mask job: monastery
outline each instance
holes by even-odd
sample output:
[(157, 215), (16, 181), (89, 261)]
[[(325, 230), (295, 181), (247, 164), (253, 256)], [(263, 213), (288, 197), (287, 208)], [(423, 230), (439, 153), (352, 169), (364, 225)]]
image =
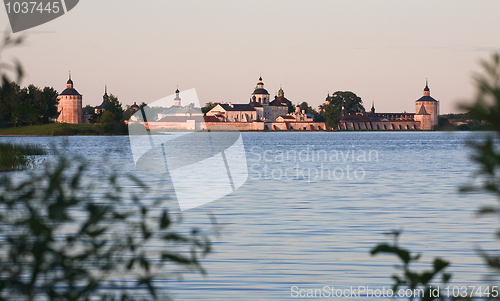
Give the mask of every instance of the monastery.
[[(292, 102), (286, 98), (282, 86), (272, 101), (269, 92), (264, 88), (264, 84), (260, 76), (248, 103), (244, 104), (223, 103), (219, 104), (203, 115), (199, 108), (181, 105), (180, 92), (177, 88), (173, 107), (167, 108), (154, 120), (148, 121), (148, 128), (155, 129), (205, 130), (215, 126), (230, 126), (242, 130), (255, 130), (286, 131), (291, 130), (314, 131), (321, 131), (328, 130), (325, 122), (315, 122), (313, 116), (300, 109), (298, 104), (293, 112), (288, 113)], [(439, 102), (430, 96), (430, 90), (426, 81), (423, 96), (415, 102), (415, 113), (376, 113), (373, 103), (370, 112), (351, 114), (345, 114), (342, 106), (342, 115), (337, 130), (344, 131), (369, 130), (431, 130), (438, 123), (439, 109)], [(58, 96), (58, 110), (60, 114), (56, 122), (67, 123), (88, 123), (88, 117), (82, 112), (82, 96), (75, 88), (70, 74), (66, 87)], [(95, 108), (96, 113), (102, 111), (107, 97), (107, 89), (106, 87), (102, 105)], [(134, 103), (133, 109), (140, 108)], [(328, 97), (324, 104), (329, 103)]]

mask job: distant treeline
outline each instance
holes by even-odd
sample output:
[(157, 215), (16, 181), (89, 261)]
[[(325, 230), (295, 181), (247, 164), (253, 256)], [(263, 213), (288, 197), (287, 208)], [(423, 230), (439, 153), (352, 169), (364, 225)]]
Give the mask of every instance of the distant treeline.
[(486, 130), (490, 130), (490, 126), (486, 122), (479, 120), (469, 112), (465, 113), (453, 113), (449, 114), (439, 115), (438, 124), (433, 128), (436, 130), (448, 130), (469, 131)]
[(57, 105), (58, 92), (51, 87), (40, 88), (33, 85), (22, 88), (14, 82), (4, 82), (0, 87), (0, 127), (15, 127), (23, 125), (28, 125), (49, 123), (58, 117)]

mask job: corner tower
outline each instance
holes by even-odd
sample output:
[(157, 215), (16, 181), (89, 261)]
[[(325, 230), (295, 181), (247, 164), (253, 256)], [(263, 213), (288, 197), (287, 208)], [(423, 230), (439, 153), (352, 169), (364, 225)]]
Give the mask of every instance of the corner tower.
[[(426, 85), (423, 92), (423, 96), (415, 102), (415, 111), (418, 115), (420, 112), (424, 112), (430, 115), (430, 123), (422, 124), (421, 129), (426, 130), (432, 130), (434, 125), (438, 124), (439, 108), (439, 101), (431, 97), (427, 79), (426, 80)], [(421, 108), (424, 107), (424, 110)], [(421, 114), (424, 115), (426, 114)]]
[(67, 82), (67, 86), (65, 90), (60, 93), (58, 97), (58, 109), (59, 115), (56, 122), (64, 123), (68, 123), (77, 124), (82, 123), (82, 95), (75, 90), (73, 86), (73, 82), (71, 78), (71, 74), (69, 74), (69, 78)]

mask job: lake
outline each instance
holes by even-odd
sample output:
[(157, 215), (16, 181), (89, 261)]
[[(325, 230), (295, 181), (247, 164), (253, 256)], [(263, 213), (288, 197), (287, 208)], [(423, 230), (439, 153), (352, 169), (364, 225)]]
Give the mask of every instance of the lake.
[[(186, 226), (208, 227), (208, 214), (213, 214), (221, 227), (220, 236), (214, 240), (214, 251), (202, 262), (209, 275), (186, 273), (183, 281), (163, 279), (159, 281), (175, 300), (291, 300), (299, 289), (322, 289), (326, 286), (342, 289), (361, 286), (377, 289), (390, 288), (394, 282), (390, 278), (399, 262), (394, 256), (383, 255), (371, 256), (370, 251), (376, 244), (391, 241), (384, 233), (396, 229), (403, 229), (399, 244), (423, 255), (417, 268), (429, 269), (433, 259), (438, 256), (452, 262), (447, 271), (454, 274), (450, 286), (486, 286), (488, 271), (477, 253), (476, 249), (499, 250), (494, 233), (499, 225), (494, 217), (478, 217), (474, 214), (481, 205), (494, 203), (496, 198), (483, 194), (462, 194), (458, 192), (459, 186), (469, 183), (476, 168), (469, 158), (472, 151), (464, 142), (478, 133), (458, 132), (246, 132), (242, 134), (250, 177), (243, 186), (229, 195), (200, 207), (181, 212)], [(55, 145), (63, 152), (75, 153), (88, 158), (93, 173), (110, 170), (120, 173), (134, 173), (154, 186), (162, 187), (157, 193), (173, 196), (173, 191), (168, 179), (136, 172), (127, 136), (75, 137), (0, 137), (0, 142), (35, 143), (47, 146)], [(174, 212), (179, 212), (175, 197), (164, 203)]]

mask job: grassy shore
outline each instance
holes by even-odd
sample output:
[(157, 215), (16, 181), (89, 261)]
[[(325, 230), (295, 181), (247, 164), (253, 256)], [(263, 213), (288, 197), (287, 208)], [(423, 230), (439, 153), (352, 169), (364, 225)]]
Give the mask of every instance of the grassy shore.
[(99, 125), (91, 124), (73, 124), (53, 123), (51, 124), (47, 124), (27, 126), (16, 127), (6, 128), (0, 128), (0, 136), (59, 136), (82, 135), (100, 135), (104, 134), (101, 127)]
[(32, 165), (33, 161), (31, 156), (38, 155), (45, 155), (47, 151), (39, 146), (30, 144), (26, 145), (20, 145), (8, 143), (0, 143), (0, 172), (4, 172), (8, 171), (19, 170), (26, 168)]

